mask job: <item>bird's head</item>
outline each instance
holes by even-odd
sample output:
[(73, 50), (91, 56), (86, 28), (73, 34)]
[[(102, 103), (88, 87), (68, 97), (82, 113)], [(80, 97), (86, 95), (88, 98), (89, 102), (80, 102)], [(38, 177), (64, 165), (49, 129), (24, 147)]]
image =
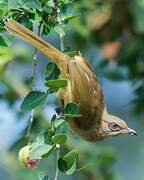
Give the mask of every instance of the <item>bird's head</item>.
[(125, 121), (115, 116), (111, 115), (107, 113), (104, 113), (102, 117), (102, 122), (100, 132), (101, 138), (104, 139), (111, 137), (114, 137), (115, 136), (128, 134), (131, 135), (137, 135), (137, 133), (132, 129), (128, 127)]

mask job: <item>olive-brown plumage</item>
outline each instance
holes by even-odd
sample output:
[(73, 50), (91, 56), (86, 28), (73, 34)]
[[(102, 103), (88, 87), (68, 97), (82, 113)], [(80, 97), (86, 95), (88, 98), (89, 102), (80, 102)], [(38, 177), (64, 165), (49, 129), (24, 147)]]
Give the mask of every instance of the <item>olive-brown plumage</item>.
[(25, 27), (13, 20), (9, 20), (5, 23), (5, 27), (8, 31), (26, 41), (41, 51), (48, 57), (52, 59), (58, 66), (61, 72), (60, 78), (68, 80), (68, 86), (62, 89), (59, 93), (60, 100), (64, 100), (64, 104), (71, 102), (77, 102), (80, 106), (80, 112), (82, 115), (80, 118), (69, 121), (70, 127), (83, 138), (89, 141), (97, 141), (105, 139), (111, 137), (123, 134), (133, 134), (137, 135), (135, 131), (127, 127), (126, 123), (121, 119), (115, 116), (110, 115), (106, 110), (104, 103), (103, 95), (102, 90), (97, 80), (95, 75), (92, 70), (91, 67), (85, 58), (81, 54), (74, 56), (76, 57), (71, 58), (60, 51), (42, 39), (34, 33)]

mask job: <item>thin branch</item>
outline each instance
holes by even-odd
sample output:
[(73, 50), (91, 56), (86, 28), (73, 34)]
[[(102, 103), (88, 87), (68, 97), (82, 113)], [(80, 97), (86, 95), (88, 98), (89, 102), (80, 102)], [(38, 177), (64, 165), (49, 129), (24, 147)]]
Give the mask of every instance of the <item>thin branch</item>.
[[(32, 89), (33, 91), (36, 90), (36, 72), (37, 58), (37, 53), (38, 51), (35, 47), (33, 55), (33, 59), (32, 74)], [(27, 131), (27, 135), (26, 136), (29, 142), (30, 140), (32, 126), (34, 119), (34, 109), (32, 109), (30, 115), (29, 125)], [(41, 24), (40, 22), (38, 29), (38, 33), (37, 33), (39, 37), (41, 33), (42, 22)]]
[[(60, 157), (60, 145), (58, 144), (56, 144), (56, 169), (55, 176), (54, 180), (58, 180), (59, 169), (58, 166), (58, 161)], [(64, 49), (64, 36), (60, 35), (60, 48), (62, 52)], [(60, 24), (63, 25), (61, 20), (59, 16), (59, 10), (57, 7), (57, 17)]]
[(57, 180), (58, 178), (59, 169), (57, 163), (58, 165), (58, 161), (60, 157), (60, 145), (58, 143), (56, 146), (56, 169), (55, 176), (54, 180)]
[(64, 49), (64, 36), (60, 36), (60, 48), (62, 52)]
[[(62, 52), (64, 49), (64, 35), (60, 35), (60, 48)], [(63, 23), (60, 18), (59, 14), (60, 10), (58, 8), (57, 10), (58, 21), (61, 25), (62, 27), (63, 25)]]

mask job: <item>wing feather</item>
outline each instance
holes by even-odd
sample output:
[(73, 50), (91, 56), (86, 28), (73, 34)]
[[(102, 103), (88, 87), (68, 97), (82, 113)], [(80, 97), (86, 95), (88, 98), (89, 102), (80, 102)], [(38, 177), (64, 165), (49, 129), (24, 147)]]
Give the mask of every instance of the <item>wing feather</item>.
[(75, 121), (75, 122), (79, 128), (80, 127), (84, 129), (92, 128), (96, 123), (100, 124), (101, 116), (104, 109), (104, 106), (103, 93), (98, 81), (97, 80), (95, 75), (87, 63), (84, 63), (85, 61), (86, 60), (81, 57), (83, 56), (79, 56), (70, 61), (69, 69), (71, 86), (72, 97), (73, 101), (79, 104), (80, 106), (80, 112), (82, 115), (82, 117), (76, 120)]

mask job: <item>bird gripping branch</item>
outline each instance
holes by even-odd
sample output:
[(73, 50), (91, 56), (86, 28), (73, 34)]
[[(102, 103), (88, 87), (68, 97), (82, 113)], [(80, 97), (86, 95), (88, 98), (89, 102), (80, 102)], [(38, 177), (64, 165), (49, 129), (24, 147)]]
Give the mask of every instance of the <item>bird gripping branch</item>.
[(72, 129), (83, 138), (89, 141), (93, 142), (102, 140), (107, 138), (116, 136), (124, 134), (136, 135), (136, 132), (128, 127), (125, 121), (115, 116), (109, 114), (106, 109), (104, 102), (103, 93), (99, 83), (89, 64), (85, 58), (80, 54), (72, 58), (66, 55), (42, 39), (34, 33), (14, 20), (8, 20), (5, 24), (5, 28), (11, 33), (16, 36), (24, 40), (32, 45), (42, 52), (48, 57), (52, 59), (57, 65), (60, 69), (61, 73), (60, 77), (68, 81), (67, 87), (62, 89), (59, 93), (59, 97), (61, 101), (65, 104), (72, 102), (77, 102), (80, 106), (80, 113), (83, 115), (79, 118), (75, 119), (69, 121), (69, 124)]

